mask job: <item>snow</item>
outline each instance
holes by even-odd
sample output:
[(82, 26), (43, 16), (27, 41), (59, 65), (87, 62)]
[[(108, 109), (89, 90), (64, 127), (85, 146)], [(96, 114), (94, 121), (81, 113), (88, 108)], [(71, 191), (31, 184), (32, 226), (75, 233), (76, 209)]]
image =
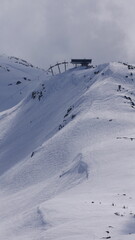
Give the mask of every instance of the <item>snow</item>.
[[(59, 239), (66, 240), (105, 239), (134, 240), (135, 234), (135, 206), (134, 201), (135, 163), (134, 159), (135, 153), (135, 132), (134, 128), (135, 116), (135, 77), (135, 68), (130, 65), (119, 63), (111, 63), (103, 64), (94, 68), (87, 68), (83, 67), (71, 69), (64, 73), (53, 76), (47, 74), (44, 70), (36, 68), (23, 60), (12, 57), (0, 56), (0, 63), (0, 187), (0, 239), (17, 239), (48, 240)], [(22, 83), (17, 84), (18, 80)]]

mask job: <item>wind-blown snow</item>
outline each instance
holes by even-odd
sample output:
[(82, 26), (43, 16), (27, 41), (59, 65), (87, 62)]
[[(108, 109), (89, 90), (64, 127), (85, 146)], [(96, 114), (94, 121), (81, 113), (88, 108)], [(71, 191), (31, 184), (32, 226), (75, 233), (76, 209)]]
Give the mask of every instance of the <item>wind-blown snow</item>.
[(50, 77), (44, 70), (36, 68), (23, 60), (11, 57), (1, 57), (0, 57), (0, 185), (0, 239), (10, 239), (55, 240), (60, 239), (64, 240), (109, 239), (135, 239), (135, 195), (134, 191), (135, 175), (135, 130), (134, 126), (135, 118), (135, 67), (121, 63), (113, 63), (105, 64), (92, 68), (73, 68), (62, 74)]

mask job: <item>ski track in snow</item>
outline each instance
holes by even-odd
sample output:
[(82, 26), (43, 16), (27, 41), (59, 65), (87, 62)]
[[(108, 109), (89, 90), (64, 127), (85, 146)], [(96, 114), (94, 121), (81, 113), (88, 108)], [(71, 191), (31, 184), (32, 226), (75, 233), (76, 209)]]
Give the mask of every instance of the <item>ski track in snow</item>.
[(0, 61), (0, 183), (0, 239), (20, 240), (24, 239), (39, 240), (89, 240), (106, 239), (135, 240), (135, 195), (134, 191), (135, 173), (135, 130), (134, 126), (135, 120), (135, 70), (134, 66), (121, 63), (113, 63), (103, 64), (94, 68), (86, 68), (82, 67), (68, 70), (67, 72), (54, 76), (47, 75), (45, 71), (34, 67), (23, 60), (11, 57), (1, 56)]

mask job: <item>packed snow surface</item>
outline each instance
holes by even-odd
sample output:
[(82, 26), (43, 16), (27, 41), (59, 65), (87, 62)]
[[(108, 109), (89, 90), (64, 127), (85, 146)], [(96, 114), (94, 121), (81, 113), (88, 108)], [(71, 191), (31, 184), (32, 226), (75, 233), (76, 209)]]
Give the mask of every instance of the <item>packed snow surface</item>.
[(33, 240), (96, 240), (100, 239), (135, 240), (135, 67), (124, 63), (110, 63), (90, 68), (81, 67), (71, 69), (64, 73), (51, 76), (41, 69), (35, 67), (24, 60), (13, 57), (0, 56), (0, 240), (22, 240), (26, 239)]

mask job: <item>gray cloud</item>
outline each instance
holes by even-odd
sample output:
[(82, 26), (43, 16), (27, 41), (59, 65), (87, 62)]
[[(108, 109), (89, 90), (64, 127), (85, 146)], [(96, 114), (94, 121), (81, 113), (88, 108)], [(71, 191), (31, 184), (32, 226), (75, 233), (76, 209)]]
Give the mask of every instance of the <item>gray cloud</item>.
[(94, 63), (99, 63), (122, 60), (124, 61), (135, 62), (134, 47), (135, 38), (134, 29), (134, 10), (135, 4), (134, 0), (112, 0), (60, 0), (0, 0), (0, 54), (4, 53), (8, 55), (13, 55), (24, 58), (36, 65), (47, 68), (49, 65), (59, 61), (76, 57), (89, 58), (93, 58)]

